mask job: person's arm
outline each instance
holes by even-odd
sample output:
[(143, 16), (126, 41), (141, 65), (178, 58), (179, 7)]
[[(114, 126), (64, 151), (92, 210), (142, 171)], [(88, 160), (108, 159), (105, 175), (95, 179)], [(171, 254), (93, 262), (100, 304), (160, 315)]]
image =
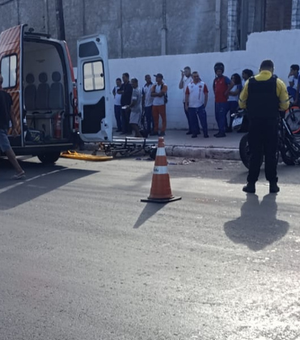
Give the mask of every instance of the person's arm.
[(153, 85), (151, 89), (151, 97), (156, 97), (157, 96), (157, 92), (156, 94), (155, 89), (156, 85)]
[(289, 82), (289, 85), (292, 89), (294, 86), (294, 76), (290, 75), (289, 76), (288, 78)]
[(160, 92), (156, 94), (159, 96), (157, 97), (162, 97), (166, 94), (167, 90), (167, 86), (164, 84), (162, 87)]
[(241, 87), (237, 86), (237, 89), (234, 91), (229, 91), (228, 95), (234, 96), (239, 95), (241, 91)]
[(227, 76), (226, 79), (227, 89), (224, 94), (226, 96), (228, 96), (230, 91), (233, 87), (235, 85), (233, 81), (229, 80), (229, 79)]
[(208, 99), (208, 90), (206, 84), (204, 86), (204, 91), (203, 89), (204, 93), (204, 107), (208, 106), (207, 105)]
[(248, 96), (248, 85), (249, 81), (247, 80), (243, 89), (240, 95), (239, 100), (239, 108), (244, 109), (246, 109), (246, 104)]
[(121, 86), (117, 91), (118, 94), (123, 94), (124, 92), (124, 85), (122, 84)]
[(143, 87), (142, 89), (142, 93), (141, 91), (142, 99), (142, 110), (144, 110), (145, 106), (145, 92)]
[(181, 71), (181, 79), (179, 83), (179, 89), (183, 89), (184, 85), (184, 73), (185, 72)]
[(131, 101), (131, 103), (128, 107), (128, 109), (131, 109), (135, 104), (136, 106), (137, 100), (137, 98), (135, 97), (133, 97)]
[(283, 81), (277, 78), (276, 83), (276, 92), (279, 99), (279, 110), (282, 111), (286, 111), (289, 107), (290, 102), (289, 101), (289, 96), (287, 91), (286, 86)]
[(297, 88), (295, 98), (295, 102), (298, 103), (299, 98), (300, 84), (300, 76), (298, 77), (298, 81)]

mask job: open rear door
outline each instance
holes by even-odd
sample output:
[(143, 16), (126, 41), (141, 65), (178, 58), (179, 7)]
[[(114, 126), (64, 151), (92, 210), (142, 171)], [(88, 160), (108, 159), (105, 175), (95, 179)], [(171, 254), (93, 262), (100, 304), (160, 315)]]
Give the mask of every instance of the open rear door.
[(108, 64), (108, 59), (107, 44), (105, 36), (101, 35), (92, 35), (80, 39), (77, 43), (77, 81), (78, 97), (79, 119), (79, 130), (82, 140), (87, 142), (112, 141), (112, 108), (110, 104), (110, 90)]

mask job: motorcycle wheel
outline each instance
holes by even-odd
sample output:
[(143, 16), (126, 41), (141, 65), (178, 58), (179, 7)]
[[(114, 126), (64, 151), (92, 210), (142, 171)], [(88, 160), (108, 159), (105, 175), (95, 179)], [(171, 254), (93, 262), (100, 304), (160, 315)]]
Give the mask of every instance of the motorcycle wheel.
[(300, 110), (298, 109), (294, 109), (296, 110), (293, 110), (287, 115), (285, 119), (288, 125), (293, 133), (294, 134), (299, 134), (300, 132)]
[[(239, 145), (239, 149), (240, 157), (244, 165), (247, 169), (249, 169), (250, 161), (250, 150), (248, 140), (248, 133), (241, 138)], [(263, 154), (261, 157), (261, 161), (260, 166), (263, 162)]]
[(250, 153), (248, 141), (248, 134), (245, 134), (241, 139), (239, 145), (239, 149), (240, 157), (244, 165), (247, 169), (249, 169), (250, 159)]
[(281, 146), (280, 150), (281, 156), (283, 161), (286, 165), (291, 166), (295, 165), (295, 162), (292, 157), (289, 150), (288, 149), (286, 145), (282, 145), (284, 146)]

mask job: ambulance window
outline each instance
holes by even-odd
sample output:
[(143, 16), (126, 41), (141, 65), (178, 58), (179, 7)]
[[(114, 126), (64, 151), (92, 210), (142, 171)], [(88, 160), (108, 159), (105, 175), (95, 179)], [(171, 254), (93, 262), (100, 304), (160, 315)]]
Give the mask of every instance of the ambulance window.
[(94, 41), (89, 41), (91, 42), (88, 42), (80, 44), (79, 49), (79, 56), (80, 58), (92, 56), (96, 56), (99, 55), (99, 51), (97, 46)]
[(103, 90), (105, 87), (103, 62), (101, 61), (96, 61), (94, 62), (90, 62), (84, 63), (83, 68), (84, 90), (87, 91), (94, 91)]
[(3, 77), (3, 88), (8, 88), (15, 87), (16, 85), (17, 78), (16, 74), (17, 70), (17, 56), (15, 55), (9, 55), (11, 56), (6, 56), (2, 58), (1, 63), (1, 73)]

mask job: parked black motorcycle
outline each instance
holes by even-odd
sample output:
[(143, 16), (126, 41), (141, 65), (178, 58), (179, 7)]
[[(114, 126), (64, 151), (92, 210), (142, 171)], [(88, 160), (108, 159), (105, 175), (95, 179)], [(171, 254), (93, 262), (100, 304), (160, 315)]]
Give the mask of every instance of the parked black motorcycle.
[[(278, 148), (278, 158), (280, 154), (284, 163), (289, 166), (294, 165), (300, 164), (300, 134), (294, 134), (291, 129), (286, 120), (284, 114), (280, 116), (278, 132), (279, 139)], [(239, 151), (241, 159), (246, 168), (249, 168), (250, 156), (250, 152), (248, 140), (248, 132), (241, 138), (239, 145)], [(234, 117), (232, 125), (234, 130), (239, 130), (243, 126), (243, 122), (247, 119), (246, 112), (245, 110), (241, 110), (234, 114)], [(260, 161), (263, 162), (263, 153)]]

